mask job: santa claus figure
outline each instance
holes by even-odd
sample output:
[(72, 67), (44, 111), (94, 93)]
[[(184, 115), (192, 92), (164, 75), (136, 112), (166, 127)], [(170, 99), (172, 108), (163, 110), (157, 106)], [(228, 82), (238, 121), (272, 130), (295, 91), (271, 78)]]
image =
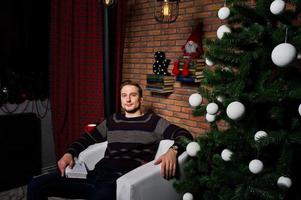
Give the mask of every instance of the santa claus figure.
[(179, 69), (180, 63), (179, 64), (180, 60), (174, 61), (173, 65), (172, 73), (177, 76), (178, 75), (188, 76), (189, 74), (189, 69), (190, 61), (193, 59), (199, 59), (201, 56), (203, 52), (201, 36), (201, 23), (199, 23), (196, 28), (191, 34), (184, 45), (182, 46), (184, 62), (184, 65), (182, 70)]
[(182, 46), (183, 54), (184, 58), (196, 59), (200, 58), (200, 57), (203, 52), (201, 37), (201, 24), (199, 23), (196, 28), (191, 34), (189, 38), (187, 39), (186, 43)]

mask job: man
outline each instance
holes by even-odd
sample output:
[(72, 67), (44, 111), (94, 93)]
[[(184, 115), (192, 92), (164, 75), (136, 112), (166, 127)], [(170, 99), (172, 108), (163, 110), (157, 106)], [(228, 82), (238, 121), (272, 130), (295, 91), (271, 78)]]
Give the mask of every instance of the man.
[[(121, 85), (121, 103), (124, 113), (118, 113), (100, 123), (91, 133), (85, 133), (74, 143), (70, 147), (58, 162), (58, 166), (59, 172), (49, 173), (33, 179), (28, 185), (28, 200), (38, 200), (47, 199), (48, 196), (57, 196), (71, 198), (86, 198), (92, 200), (111, 200), (116, 199), (116, 180), (124, 174), (141, 165), (154, 159), (160, 140), (165, 139), (172, 139), (176, 142), (168, 151), (155, 161), (155, 164), (161, 164), (161, 173), (164, 178), (168, 179), (175, 176), (177, 163), (177, 155), (184, 151), (184, 147), (180, 146), (180, 140), (185, 139), (192, 140), (191, 134), (186, 130), (170, 123), (168, 121), (153, 113), (143, 113), (141, 110), (141, 104), (143, 100), (141, 87), (136, 82), (126, 81)], [(64, 177), (64, 172), (67, 166), (73, 167), (74, 163), (74, 158), (78, 156), (80, 152), (87, 148), (89, 145), (108, 140), (108, 145), (104, 158), (97, 163), (94, 170), (89, 172), (86, 180), (70, 179)]]

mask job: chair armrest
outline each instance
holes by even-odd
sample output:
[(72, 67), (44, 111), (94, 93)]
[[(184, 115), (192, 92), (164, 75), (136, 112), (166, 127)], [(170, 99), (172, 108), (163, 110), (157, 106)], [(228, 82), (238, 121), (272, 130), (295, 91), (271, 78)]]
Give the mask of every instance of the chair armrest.
[(154, 160), (158, 159), (162, 154), (166, 153), (169, 148), (174, 144), (174, 140), (166, 139), (162, 140), (161, 140)]
[(89, 146), (89, 147), (80, 153), (78, 157), (78, 162), (80, 163), (84, 162), (88, 170), (93, 170), (95, 166), (96, 163), (104, 157), (105, 151), (107, 147), (107, 141), (105, 142), (97, 143)]
[[(117, 180), (117, 200), (151, 200), (155, 199), (174, 200), (178, 200), (182, 199), (182, 195), (177, 193), (173, 187), (174, 180), (167, 180), (162, 177), (160, 173), (160, 169), (161, 165), (154, 165), (155, 160), (152, 161), (137, 168), (129, 172), (118, 179)], [(185, 152), (180, 155), (178, 159), (180, 167), (180, 169), (182, 165), (188, 157), (187, 153)]]

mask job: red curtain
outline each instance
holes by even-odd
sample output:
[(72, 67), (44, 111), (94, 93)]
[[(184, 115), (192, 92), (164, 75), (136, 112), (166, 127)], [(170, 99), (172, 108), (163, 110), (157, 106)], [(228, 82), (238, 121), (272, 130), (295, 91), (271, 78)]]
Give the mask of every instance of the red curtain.
[(116, 91), (115, 95), (117, 100), (116, 101), (116, 108), (115, 106), (116, 111), (120, 111), (120, 86), (121, 82), (122, 66), (123, 55), (124, 45), (125, 32), (126, 16), (126, 2), (128, 1), (120, 0), (119, 0), (117, 4), (116, 21), (116, 26), (115, 28), (116, 30), (114, 56), (114, 63), (116, 71), (116, 82), (115, 80), (116, 87)]
[(50, 51), (50, 93), (52, 116), (53, 130), (56, 152), (58, 158), (65, 152), (67, 147), (79, 137), (83, 130), (85, 124), (97, 121), (102, 121), (104, 116), (104, 109), (102, 93), (103, 89), (102, 70), (102, 52), (103, 38), (102, 31), (103, 23), (102, 21), (103, 17), (102, 10), (97, 0), (51, 0), (51, 28)]

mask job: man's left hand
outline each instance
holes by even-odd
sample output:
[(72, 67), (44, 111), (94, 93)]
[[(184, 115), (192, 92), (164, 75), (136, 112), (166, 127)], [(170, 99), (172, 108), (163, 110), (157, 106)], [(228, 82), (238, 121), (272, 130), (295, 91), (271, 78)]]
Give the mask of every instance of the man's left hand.
[(157, 165), (161, 163), (161, 174), (164, 178), (169, 179), (175, 176), (176, 172), (177, 162), (177, 153), (175, 150), (171, 149), (169, 149), (166, 153), (162, 155), (156, 160), (154, 164)]

